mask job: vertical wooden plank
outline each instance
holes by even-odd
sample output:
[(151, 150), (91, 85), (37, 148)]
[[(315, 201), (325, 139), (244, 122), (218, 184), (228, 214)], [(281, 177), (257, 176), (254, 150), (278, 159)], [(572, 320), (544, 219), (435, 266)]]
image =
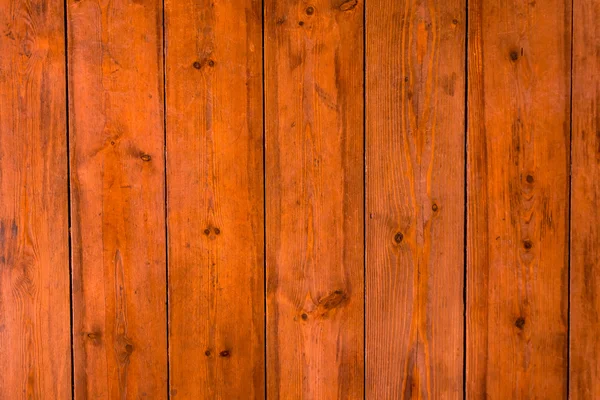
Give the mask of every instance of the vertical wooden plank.
[(358, 399), (363, 397), (364, 364), (363, 311), (364, 292), (363, 265), (363, 2), (359, 0), (336, 0), (332, 1), (266, 0), (265, 5), (265, 33), (267, 241), (267, 323), (268, 396), (274, 398)]
[(469, 0), (468, 201), (467, 398), (565, 398), (567, 375), (568, 274), (568, 183), (570, 138), (569, 125), (571, 10), (571, 0), (519, 1)]
[(173, 398), (196, 399), (264, 399), (264, 236), (262, 94), (262, 13), (260, 0), (211, 1), (207, 0), (167, 0), (165, 6), (166, 30), (168, 189), (170, 346), (171, 392)]
[(69, 283), (68, 202), (65, 66), (63, 1), (36, 1), (0, 0), (0, 114), (0, 358), (4, 367), (0, 377), (0, 399), (40, 398), (70, 398), (71, 391)]
[(164, 201), (164, 134), (163, 108), (162, 5), (160, 1), (126, 1), (68, 0), (68, 37), (72, 210), (75, 391), (75, 398), (167, 398), (165, 224)]
[(455, 0), (442, 2), (426, 0), (376, 0), (367, 2), (366, 30), (367, 100), (367, 312), (366, 340), (367, 366), (367, 398), (463, 398), (463, 338), (465, 101), (465, 1)]
[(600, 303), (600, 215), (600, 66), (600, 0), (574, 0), (573, 5), (573, 26), (572, 129), (571, 240), (571, 307), (570, 344), (571, 348), (570, 395), (571, 399), (589, 399), (600, 398), (600, 321), (599, 317)]

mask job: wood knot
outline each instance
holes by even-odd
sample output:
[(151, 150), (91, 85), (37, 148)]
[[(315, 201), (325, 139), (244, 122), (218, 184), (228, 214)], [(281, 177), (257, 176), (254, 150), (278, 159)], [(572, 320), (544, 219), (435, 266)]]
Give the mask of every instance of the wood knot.
[(394, 235), (394, 241), (396, 244), (400, 244), (403, 240), (404, 235), (400, 232), (399, 232)]
[(224, 350), (219, 353), (220, 357), (224, 357), (225, 358), (230, 356), (230, 352), (228, 350)]
[(525, 319), (523, 317), (519, 317), (515, 322), (515, 326), (519, 329), (522, 330), (524, 327), (525, 323)]
[(210, 357), (211, 355), (211, 351), (207, 349), (204, 353), (206, 355), (204, 356)]
[(306, 8), (306, 11), (305, 9), (307, 15), (313, 15), (315, 11), (314, 7), (310, 6)]
[(212, 60), (208, 60), (208, 63), (209, 67), (214, 67), (215, 63), (214, 60), (210, 59)]
[(322, 318), (328, 318), (329, 313), (343, 306), (347, 302), (348, 298), (347, 294), (341, 290), (336, 290), (321, 298), (318, 303), (315, 312), (315, 316)]
[(534, 179), (532, 175), (527, 175), (526, 177), (526, 181), (531, 184), (534, 182)]
[(433, 203), (432, 208), (433, 211), (436, 212), (438, 211), (438, 205), (435, 203)]
[(301, 314), (301, 319), (305, 321), (308, 319), (308, 315), (306, 313), (302, 313), (304, 314)]
[(131, 354), (133, 352), (133, 348), (134, 349), (132, 344), (126, 344), (125, 346), (125, 350), (127, 354)]
[(348, 0), (346, 1), (340, 5), (339, 9), (344, 12), (349, 11), (353, 9), (357, 6), (358, 2), (358, 0)]
[(529, 240), (525, 240), (523, 243), (525, 249), (530, 250), (533, 246), (531, 241)]
[(519, 57), (519, 56), (518, 52), (513, 50), (513, 51), (510, 52), (509, 56), (512, 61), (517, 61)]

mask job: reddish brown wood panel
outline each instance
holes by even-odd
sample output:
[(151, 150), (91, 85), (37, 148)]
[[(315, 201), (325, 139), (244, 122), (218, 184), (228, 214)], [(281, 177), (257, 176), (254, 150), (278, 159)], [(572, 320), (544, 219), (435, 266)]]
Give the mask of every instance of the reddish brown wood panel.
[(165, 399), (167, 395), (165, 221), (162, 44), (162, 5), (160, 1), (108, 2), (68, 0), (68, 42), (69, 64), (71, 184), (72, 196), (73, 328), (76, 398)]
[(262, 87), (262, 2), (255, 0), (238, 0), (225, 2), (167, 0), (165, 5), (167, 106), (169, 279), (171, 397), (186, 399), (262, 399), (265, 391), (264, 339), (264, 239)]
[(267, 326), (268, 398), (284, 398), (363, 399), (364, 362), (363, 313), (363, 227), (363, 1), (327, 1), (267, 0), (265, 6), (266, 205), (267, 240)]
[(573, 5), (573, 27), (572, 104), (572, 171), (571, 194), (571, 256), (570, 349), (570, 399), (591, 399), (600, 398), (600, 277), (600, 203), (600, 24), (600, 0), (574, 0)]
[(367, 214), (367, 288), (366, 345), (367, 369), (367, 398), (414, 398), (457, 399), (463, 396), (463, 331), (465, 107), (465, 34), (466, 18), (464, 1), (377, 0), (367, 2), (366, 39)]
[(65, 67), (63, 2), (54, 0), (42, 1), (0, 0), (0, 177), (0, 358), (4, 367), (0, 377), (0, 399), (69, 398), (71, 391), (71, 370), (70, 347), (68, 198)]
[(491, 0), (469, 0), (468, 83), (468, 144), (467, 385), (467, 398), (565, 398), (567, 382), (568, 272), (568, 215), (569, 161), (571, 0), (513, 1), (501, 3)]

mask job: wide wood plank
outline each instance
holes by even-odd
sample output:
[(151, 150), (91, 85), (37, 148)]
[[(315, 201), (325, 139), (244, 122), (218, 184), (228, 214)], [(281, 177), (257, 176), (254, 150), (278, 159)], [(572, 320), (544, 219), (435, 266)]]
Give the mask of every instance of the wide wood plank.
[(267, 241), (267, 344), (268, 376), (267, 391), (270, 398), (363, 399), (364, 364), (363, 313), (364, 290), (363, 267), (363, 2), (358, 0), (316, 0), (310, 3), (296, 0), (266, 0), (265, 5), (265, 62)]
[(167, 105), (169, 282), (171, 394), (173, 398), (194, 399), (263, 399), (265, 387), (264, 344), (264, 239), (262, 85), (262, 13), (260, 0), (211, 1), (167, 0), (165, 4)]
[(367, 398), (427, 398), (442, 399), (461, 398), (463, 390), (463, 327), (465, 108), (465, 1), (459, 0), (442, 2), (415, 0), (377, 0), (367, 2), (367, 36), (366, 45), (367, 83), (366, 87), (367, 111), (367, 316), (366, 320)]
[(467, 398), (533, 398), (556, 399), (565, 398), (567, 379), (568, 281), (568, 213), (569, 143), (571, 0), (521, 1), (469, 0), (468, 83), (468, 143), (467, 394)]
[(0, 358), (3, 368), (0, 378), (0, 399), (68, 399), (71, 393), (69, 286), (68, 197), (65, 70), (63, 1), (54, 0), (0, 0), (0, 172)]
[(108, 398), (132, 399), (145, 398), (159, 399), (167, 397), (167, 352), (164, 184), (164, 130), (162, 90), (162, 2), (158, 0), (101, 2), (96, 0), (68, 0), (68, 48), (69, 64), (72, 213), (73, 301), (74, 327), (75, 397), (79, 399)]
[(570, 393), (571, 399), (591, 399), (600, 398), (600, 228), (600, 57), (600, 0), (574, 0), (573, 5), (573, 18), (576, 22), (573, 27), (572, 128), (571, 240), (571, 305), (570, 346), (571, 350)]

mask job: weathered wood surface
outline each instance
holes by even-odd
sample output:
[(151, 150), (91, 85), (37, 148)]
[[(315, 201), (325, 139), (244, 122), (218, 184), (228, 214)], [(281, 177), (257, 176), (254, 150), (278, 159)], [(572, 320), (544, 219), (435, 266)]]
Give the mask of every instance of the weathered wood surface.
[(167, 399), (167, 356), (165, 219), (162, 16), (162, 4), (159, 0), (126, 2), (102, 2), (94, 0), (68, 0), (68, 52), (72, 219), (73, 307), (74, 398)]
[(265, 390), (264, 329), (264, 238), (262, 90), (262, 2), (255, 0), (238, 0), (225, 2), (167, 0), (165, 5), (166, 39), (167, 174), (168, 187), (170, 348), (171, 398), (196, 399), (263, 399)]
[(465, 145), (465, 2), (461, 0), (442, 2), (411, 0), (401, 1), (367, 1), (366, 96), (367, 239), (366, 243), (367, 311), (366, 324), (367, 398), (462, 398), (463, 388), (464, 179)]
[(467, 398), (565, 398), (567, 381), (568, 284), (568, 207), (569, 199), (571, 2), (562, 0), (499, 3), (492, 0), (470, 0), (468, 12), (468, 153), (467, 312)]
[(571, 247), (570, 356), (570, 398), (574, 400), (600, 398), (600, 277), (600, 203), (600, 25), (600, 0), (574, 0), (573, 5), (573, 24), (572, 107), (572, 152), (571, 215)]
[(71, 368), (70, 345), (68, 197), (66, 113), (65, 56), (63, 2), (54, 0), (42, 1), (0, 0), (0, 327), (0, 358), (3, 370), (0, 374), (0, 399), (68, 398), (71, 393)]
[(363, 399), (364, 374), (363, 188), (363, 1), (332, 1), (318, 0), (310, 3), (294, 0), (266, 0), (265, 5), (265, 72), (267, 288), (267, 395), (271, 398)]

